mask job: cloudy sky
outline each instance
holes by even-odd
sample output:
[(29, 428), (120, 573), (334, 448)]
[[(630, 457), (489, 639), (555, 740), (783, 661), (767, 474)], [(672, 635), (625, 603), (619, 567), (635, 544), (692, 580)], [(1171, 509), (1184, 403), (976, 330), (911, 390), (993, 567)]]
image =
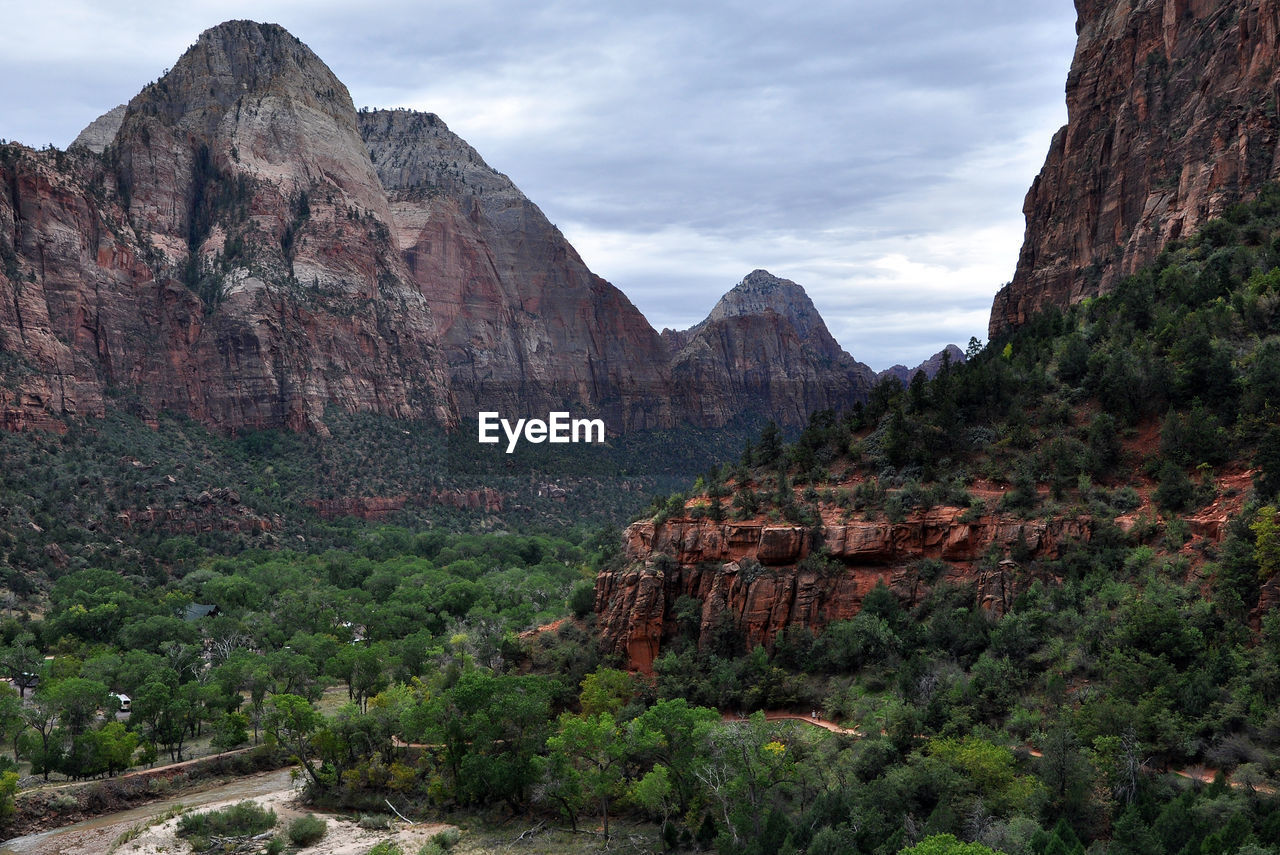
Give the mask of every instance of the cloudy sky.
[(919, 362), (947, 343), (984, 337), (991, 296), (1012, 276), (1023, 231), (1021, 200), (1043, 160), (1052, 134), (1065, 120), (1063, 89), (1074, 43), (1073, 0), (995, 0), (980, 4), (935, 0), (810, 0), (804, 3), (594, 0), (425, 0), (394, 2), (98, 2), (4, 0), (6, 26), (0, 34), (0, 137), (63, 147), (95, 116), (130, 97), (170, 66), (202, 30), (230, 17), (279, 22), (313, 48), (347, 85), (357, 106), (407, 107), (435, 112), (524, 190), (567, 235), (593, 270), (623, 289), (656, 327), (686, 327), (704, 318), (721, 294), (757, 267), (803, 284), (845, 349), (875, 368)]

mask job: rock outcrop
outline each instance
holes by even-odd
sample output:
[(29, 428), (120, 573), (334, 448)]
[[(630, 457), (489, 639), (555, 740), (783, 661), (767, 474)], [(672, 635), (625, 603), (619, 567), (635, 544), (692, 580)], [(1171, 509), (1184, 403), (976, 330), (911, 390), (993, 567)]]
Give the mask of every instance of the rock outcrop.
[(108, 145), (114, 140), (123, 122), (128, 106), (122, 104), (112, 109), (95, 120), (83, 130), (73, 141), (69, 147), (84, 147), (98, 154), (103, 153)]
[(745, 412), (766, 416), (781, 424), (803, 424), (814, 410), (845, 408), (857, 400), (864, 400), (875, 379), (874, 373), (843, 350), (832, 336), (804, 289), (790, 280), (780, 279), (763, 270), (755, 270), (721, 298), (705, 320), (686, 331), (664, 330), (662, 335), (672, 353), (671, 374), (677, 411), (694, 423), (705, 426), (718, 426)]
[(1048, 306), (1062, 307), (1105, 291), (1153, 258), (1171, 240), (1188, 234), (1231, 204), (1253, 195), (1263, 182), (1280, 177), (1280, 111), (1280, 3), (1275, 0), (1138, 0), (1131, 2), (1076, 0), (1078, 43), (1066, 86), (1068, 124), (1054, 136), (1044, 167), (1025, 198), (1026, 236), (1013, 280), (995, 297), (989, 329), (993, 336)]
[[(719, 523), (706, 519), (672, 519), (658, 526), (647, 520), (630, 525), (625, 534), (625, 568), (601, 573), (596, 582), (596, 604), (605, 649), (625, 656), (631, 667), (649, 673), (664, 641), (677, 633), (676, 601), (689, 596), (701, 602), (701, 638), (727, 614), (743, 634), (748, 648), (758, 644), (770, 647), (779, 630), (798, 625), (818, 632), (829, 623), (856, 615), (867, 592), (883, 582), (907, 605), (917, 604), (939, 582), (973, 586), (979, 606), (1001, 616), (1038, 575), (1031, 567), (1033, 559), (1058, 557), (1064, 544), (1090, 538), (1090, 521), (1077, 517), (1034, 522), (999, 515), (970, 519), (959, 508), (937, 508), (897, 523), (856, 521), (814, 529), (757, 522)], [(924, 558), (936, 559), (941, 565), (921, 566)], [(804, 562), (819, 553), (822, 561)]]

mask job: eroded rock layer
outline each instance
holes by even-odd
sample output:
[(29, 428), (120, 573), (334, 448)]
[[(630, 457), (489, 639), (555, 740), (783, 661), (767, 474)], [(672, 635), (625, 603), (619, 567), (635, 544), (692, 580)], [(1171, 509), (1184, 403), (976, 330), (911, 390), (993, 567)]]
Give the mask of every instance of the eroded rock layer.
[[(798, 625), (817, 632), (833, 621), (854, 617), (867, 593), (882, 582), (907, 606), (920, 602), (937, 583), (972, 585), (979, 605), (1000, 616), (1038, 575), (1029, 568), (1036, 558), (1056, 558), (1066, 542), (1087, 540), (1092, 532), (1088, 520), (1080, 518), (1029, 521), (999, 515), (968, 519), (959, 508), (938, 508), (897, 523), (857, 521), (814, 529), (798, 526), (761, 523), (719, 523), (704, 519), (672, 519), (658, 526), (649, 520), (631, 525), (625, 533), (626, 569), (601, 572), (596, 581), (596, 605), (604, 648), (625, 656), (632, 668), (649, 673), (664, 641), (677, 633), (675, 602), (683, 596), (700, 600), (702, 639), (727, 614), (744, 636), (748, 649), (758, 644), (770, 647), (779, 630)], [(939, 559), (942, 569), (921, 571), (921, 558)], [(826, 560), (805, 564), (803, 559), (820, 551)]]

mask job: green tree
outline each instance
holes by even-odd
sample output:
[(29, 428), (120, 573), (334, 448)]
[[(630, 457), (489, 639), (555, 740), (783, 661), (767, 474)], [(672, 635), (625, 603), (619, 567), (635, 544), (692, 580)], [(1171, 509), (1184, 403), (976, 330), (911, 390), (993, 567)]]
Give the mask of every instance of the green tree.
[(0, 654), (0, 667), (7, 678), (18, 688), (20, 697), (25, 699), (25, 691), (36, 684), (38, 674), (43, 663), (43, 659), (33, 635), (25, 634), (15, 639), (13, 643)]
[(42, 690), (34, 693), (29, 703), (23, 706), (20, 714), (24, 724), (38, 737), (38, 745), (34, 746), (34, 751), (27, 751), (33, 763), (33, 771), (40, 771), (46, 781), (56, 759), (53, 738), (54, 730), (57, 722), (58, 708), (56, 702)]
[(615, 715), (631, 700), (635, 690), (635, 682), (631, 675), (621, 670), (600, 666), (582, 680), (579, 698), (582, 713), (588, 717), (604, 713)]
[(22, 717), (22, 701), (19, 693), (8, 686), (0, 685), (0, 735), (11, 743), (15, 761), (18, 753), (18, 738), (27, 727)]
[(646, 710), (626, 725), (626, 746), (630, 758), (644, 766), (662, 766), (667, 769), (667, 776), (675, 791), (681, 816), (686, 814), (697, 789), (697, 772), (703, 762), (702, 747), (707, 733), (713, 725), (721, 721), (717, 710), (690, 705), (683, 697), (660, 701)]
[(19, 775), (12, 771), (0, 772), (0, 827), (7, 826), (12, 819), (16, 812), (15, 800), (18, 789)]
[(547, 739), (548, 763), (548, 779), (555, 791), (554, 800), (561, 804), (576, 828), (576, 816), (586, 804), (594, 802), (599, 806), (606, 840), (610, 837), (610, 804), (624, 792), (624, 742), (614, 717), (608, 713), (578, 716), (566, 713), (560, 716), (558, 732)]
[(131, 764), (133, 755), (138, 745), (138, 737), (136, 733), (128, 731), (124, 724), (118, 721), (113, 721), (108, 723), (94, 733), (98, 755), (110, 777), (127, 769)]
[(963, 843), (950, 834), (928, 836), (916, 845), (900, 850), (899, 855), (997, 855), (996, 851), (980, 843)]
[(1255, 536), (1255, 547), (1254, 556), (1259, 568), (1259, 577), (1264, 581), (1280, 573), (1280, 522), (1276, 507), (1268, 505), (1259, 509), (1250, 528)]
[(83, 733), (96, 716), (98, 710), (107, 704), (108, 688), (100, 682), (79, 678), (70, 678), (53, 684), (48, 690), (48, 695), (56, 707), (62, 724), (73, 737)]
[(323, 724), (323, 718), (306, 698), (290, 694), (279, 694), (270, 699), (263, 727), (271, 739), (288, 750), (303, 766), (313, 785), (320, 791), (326, 790), (326, 783), (321, 777), (313, 762), (312, 738)]

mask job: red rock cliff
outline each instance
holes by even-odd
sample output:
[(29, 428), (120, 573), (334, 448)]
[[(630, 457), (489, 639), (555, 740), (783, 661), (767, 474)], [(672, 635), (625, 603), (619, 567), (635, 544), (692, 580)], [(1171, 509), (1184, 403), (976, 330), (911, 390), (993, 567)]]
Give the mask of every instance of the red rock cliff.
[(1054, 136), (1044, 167), (1028, 193), (1024, 207), (1028, 227), (1013, 281), (995, 297), (990, 323), (991, 334), (1021, 323), (1042, 307), (1066, 305), (1110, 289), (1121, 278), (1153, 259), (1169, 240), (1186, 235), (1231, 204), (1251, 196), (1261, 184), (1280, 175), (1276, 148), (1280, 123), (1280, 8), (1279, 0), (1076, 0), (1078, 43), (1066, 86), (1068, 124)]
[[(596, 606), (605, 650), (625, 655), (632, 667), (649, 673), (664, 641), (676, 632), (674, 609), (677, 599), (686, 595), (702, 602), (701, 627), (703, 634), (728, 612), (745, 635), (747, 646), (770, 645), (779, 630), (796, 624), (817, 631), (833, 621), (848, 619), (857, 613), (866, 594), (882, 581), (908, 606), (917, 603), (939, 582), (974, 585), (979, 605), (1001, 615), (1034, 577), (1007, 556), (1019, 549), (1034, 557), (1056, 557), (1065, 541), (1089, 539), (1090, 529), (1087, 519), (1060, 519), (1044, 522), (997, 516), (962, 522), (960, 508), (939, 508), (898, 523), (857, 521), (813, 530), (799, 526), (758, 523), (717, 523), (709, 520), (673, 519), (659, 526), (650, 521), (635, 523), (626, 530), (626, 565), (623, 570), (601, 572), (596, 581)], [(920, 558), (940, 559), (946, 568), (935, 578), (922, 579), (918, 567)], [(824, 550), (833, 561), (821, 570), (800, 565), (814, 550)]]
[(478, 153), (433, 114), (383, 110), (360, 113), (360, 128), (390, 198), (395, 233), (414, 282), (433, 310), (440, 330), (452, 388), (461, 415), (472, 418), (481, 410), (540, 415), (571, 403), (577, 411), (601, 415), (614, 431), (670, 426), (674, 420), (665, 347), (645, 318), (617, 288), (592, 273), (563, 235), (507, 177), (488, 166)]
[(174, 411), (223, 427), (319, 427), (325, 405), (451, 422), (456, 418), (431, 313), (390, 240), (390, 210), (359, 134), (347, 90), (309, 49), (278, 27), (238, 21), (207, 30), (166, 76), (133, 98), (104, 157), (78, 145), (68, 154), (7, 147), (0, 163), (0, 242), (0, 341), (4, 423), (17, 428), (60, 414), (101, 414), (107, 389), (128, 393), (143, 412)]

